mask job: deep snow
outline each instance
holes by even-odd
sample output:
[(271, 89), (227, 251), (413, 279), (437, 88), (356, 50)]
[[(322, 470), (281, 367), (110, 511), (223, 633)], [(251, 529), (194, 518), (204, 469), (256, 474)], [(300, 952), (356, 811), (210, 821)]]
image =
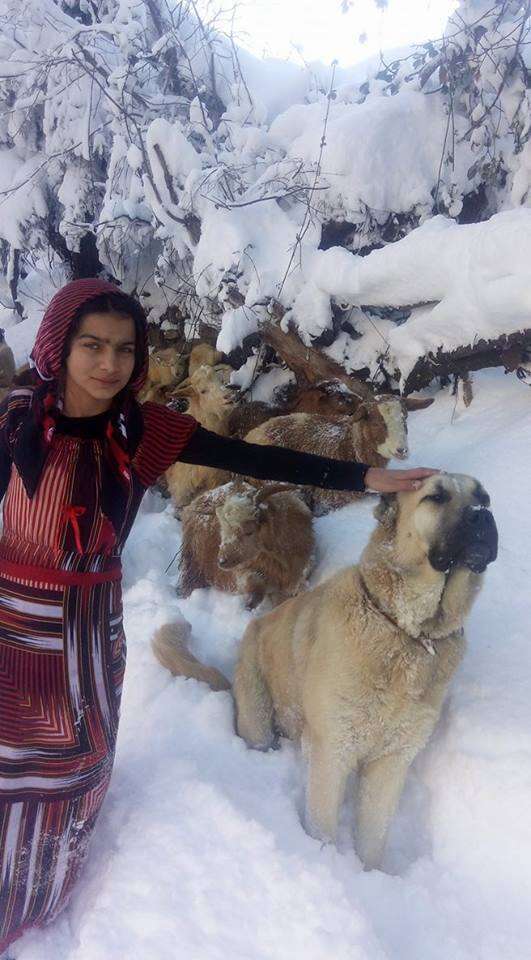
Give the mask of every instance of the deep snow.
[[(467, 656), (455, 679), (438, 730), (411, 770), (391, 835), (384, 872), (364, 873), (350, 843), (346, 810), (341, 850), (322, 846), (305, 834), (298, 819), (304, 772), (297, 747), (285, 741), (279, 751), (261, 753), (248, 750), (234, 734), (230, 695), (212, 692), (193, 680), (173, 679), (154, 661), (149, 644), (150, 633), (179, 609), (193, 623), (196, 653), (227, 672), (233, 668), (239, 639), (249, 616), (238, 599), (209, 590), (177, 603), (173, 596), (174, 568), (163, 574), (179, 543), (179, 524), (158, 496), (149, 494), (130, 538), (125, 557), (125, 606), (129, 656), (115, 775), (92, 845), (88, 866), (67, 912), (48, 930), (28, 934), (12, 949), (16, 960), (327, 960), (523, 960), (529, 958), (531, 937), (531, 647), (529, 642), (531, 513), (529, 507), (531, 428), (528, 388), (497, 370), (474, 375), (475, 401), (466, 409), (446, 391), (437, 394), (433, 407), (410, 417), (412, 462), (475, 474), (490, 492), (500, 535), (500, 552), (469, 620)], [(315, 582), (357, 558), (373, 522), (369, 500), (316, 520), (319, 555)]]

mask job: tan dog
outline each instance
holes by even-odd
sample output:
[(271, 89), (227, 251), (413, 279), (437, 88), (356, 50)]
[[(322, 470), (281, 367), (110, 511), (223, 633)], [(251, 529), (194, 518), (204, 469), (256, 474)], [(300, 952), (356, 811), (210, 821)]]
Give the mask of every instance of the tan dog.
[(434, 729), (449, 682), (464, 652), (463, 622), (481, 585), (481, 574), (497, 553), (497, 532), (486, 492), (473, 477), (439, 474), (428, 479), (418, 491), (383, 497), (374, 513), (379, 521), (357, 567), (346, 568), (319, 586), (287, 602), (249, 625), (244, 636), (234, 683), (238, 733), (253, 747), (265, 749), (273, 744), (276, 731), (291, 738), (300, 738), (309, 764), (306, 803), (306, 826), (312, 836), (334, 842), (347, 779), (353, 770), (359, 773), (359, 801), (356, 826), (358, 854), (369, 869), (381, 863), (388, 826), (398, 803), (409, 766)]

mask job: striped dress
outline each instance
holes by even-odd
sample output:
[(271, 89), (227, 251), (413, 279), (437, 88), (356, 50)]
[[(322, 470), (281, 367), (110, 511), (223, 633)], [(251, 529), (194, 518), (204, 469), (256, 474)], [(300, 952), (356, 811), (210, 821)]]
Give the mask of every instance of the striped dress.
[[(154, 404), (143, 405), (144, 433), (131, 465), (131, 481), (122, 528), (116, 533), (101, 509), (103, 441), (106, 416), (85, 419), (82, 431), (66, 418), (54, 437), (35, 496), (30, 501), (14, 464), (4, 500), (4, 523), (0, 546), (0, 955), (25, 929), (51, 922), (66, 904), (85, 857), (88, 844), (109, 783), (114, 758), (125, 657), (120, 577), (120, 554), (146, 488), (180, 455), (197, 426), (193, 419)], [(6, 414), (0, 418), (0, 441), (4, 458), (9, 456), (11, 439), (5, 434)], [(27, 409), (32, 391), (14, 391), (10, 404)]]

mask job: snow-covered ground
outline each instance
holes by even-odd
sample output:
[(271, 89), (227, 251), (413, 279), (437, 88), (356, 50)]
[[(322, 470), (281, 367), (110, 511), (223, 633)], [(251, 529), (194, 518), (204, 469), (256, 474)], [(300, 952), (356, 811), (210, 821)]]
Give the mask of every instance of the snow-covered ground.
[[(531, 579), (529, 485), (531, 430), (528, 388), (497, 370), (475, 375), (475, 400), (467, 410), (446, 392), (438, 393), (431, 409), (410, 416), (413, 461), (477, 475), (490, 492), (500, 535), (500, 552), (470, 619), (468, 654), (455, 680), (437, 732), (412, 769), (393, 827), (384, 872), (364, 872), (350, 844), (346, 811), (341, 850), (322, 846), (305, 834), (299, 821), (303, 775), (298, 747), (286, 741), (278, 752), (252, 752), (234, 735), (231, 698), (191, 680), (174, 679), (153, 660), (149, 634), (178, 610), (173, 594), (174, 570), (163, 574), (179, 543), (179, 525), (163, 502), (149, 493), (127, 546), (125, 603), (129, 658), (115, 776), (93, 841), (89, 862), (69, 910), (50, 928), (28, 934), (12, 950), (18, 960), (328, 960), (529, 960), (531, 936), (531, 665), (529, 584)], [(237, 598), (210, 591), (199, 591), (178, 606), (194, 626), (196, 653), (227, 672), (232, 671), (240, 637), (249, 616)], [(315, 581), (357, 558), (373, 523), (370, 502), (351, 506), (317, 521), (319, 553)]]

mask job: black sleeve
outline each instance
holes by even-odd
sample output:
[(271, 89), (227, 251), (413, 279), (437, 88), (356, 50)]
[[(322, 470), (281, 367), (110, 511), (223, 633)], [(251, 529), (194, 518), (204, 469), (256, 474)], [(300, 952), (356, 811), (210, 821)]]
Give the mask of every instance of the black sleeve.
[(336, 490), (365, 491), (365, 475), (369, 467), (364, 464), (321, 457), (281, 447), (252, 444), (236, 438), (225, 437), (198, 426), (178, 460), (188, 463), (220, 468), (259, 479), (275, 480)]

